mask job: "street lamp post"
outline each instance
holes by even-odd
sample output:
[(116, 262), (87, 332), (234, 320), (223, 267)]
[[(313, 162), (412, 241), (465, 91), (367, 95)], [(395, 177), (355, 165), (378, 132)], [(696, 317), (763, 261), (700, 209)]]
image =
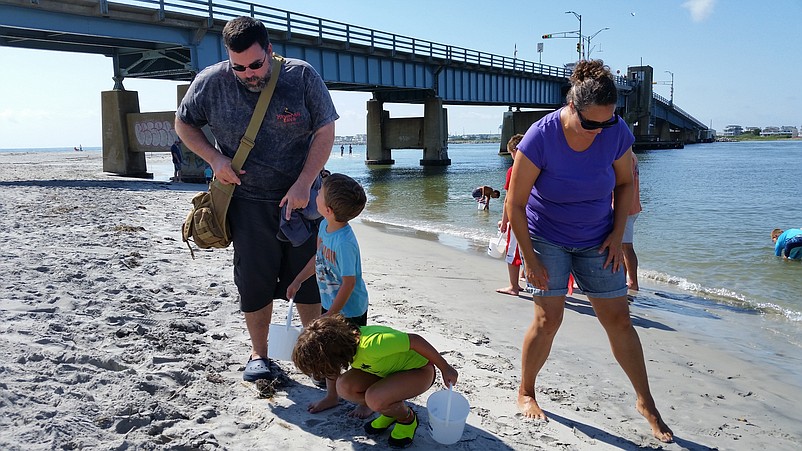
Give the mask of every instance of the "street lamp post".
[(583, 44), (582, 29), (582, 20), (581, 15), (573, 11), (565, 11), (566, 14), (570, 13), (574, 15), (578, 19), (579, 23), (578, 39), (577, 50), (579, 58), (577, 59), (581, 60), (583, 59), (582, 44)]
[(666, 70), (665, 72), (670, 74), (671, 78), (670, 87), (670, 100), (669, 104), (673, 107), (673, 93), (674, 87), (673, 89), (674, 76), (673, 72)]
[(608, 27), (604, 27), (586, 38), (587, 42), (587, 58), (590, 59), (591, 53), (592, 52), (591, 41), (594, 37), (603, 31), (611, 29)]

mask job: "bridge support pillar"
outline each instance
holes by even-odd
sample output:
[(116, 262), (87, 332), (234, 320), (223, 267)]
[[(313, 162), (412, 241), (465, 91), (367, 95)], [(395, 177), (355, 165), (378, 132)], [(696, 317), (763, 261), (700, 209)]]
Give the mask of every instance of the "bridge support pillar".
[[(181, 168), (182, 181), (190, 183), (205, 183), (205, 176), (204, 172), (208, 164), (201, 158), (192, 152), (182, 143), (181, 147), (182, 151), (183, 160)], [(189, 84), (177, 86), (177, 108), (180, 104), (189, 88)], [(211, 143), (215, 142), (208, 126), (204, 126), (202, 130)]]
[(663, 121), (660, 125), (656, 127), (658, 136), (660, 141), (672, 141), (671, 124), (665, 121)]
[(391, 149), (383, 147), (383, 124), (389, 117), (389, 113), (383, 110), (383, 102), (376, 100), (369, 100), (367, 103), (367, 125), (366, 130), (367, 134), (366, 151), (366, 164), (371, 165), (389, 165), (395, 163), (391, 155)]
[(512, 136), (516, 134), (524, 134), (529, 128), (535, 122), (551, 112), (547, 110), (545, 111), (508, 111), (503, 114), (501, 139), (499, 151), (499, 155), (504, 155), (508, 154), (507, 147), (507, 143)]
[(451, 164), (451, 160), (448, 156), (448, 151), (447, 110), (443, 108), (443, 103), (441, 97), (431, 98), (426, 100), (424, 106), (423, 137), (423, 144), (424, 148), (423, 159), (420, 160), (420, 165), (425, 166), (446, 166)]
[(129, 151), (129, 141), (126, 115), (130, 113), (139, 113), (138, 93), (134, 91), (114, 90), (101, 92), (102, 122), (102, 145), (103, 171), (125, 176), (130, 176), (151, 178), (152, 174), (146, 172), (145, 154)]

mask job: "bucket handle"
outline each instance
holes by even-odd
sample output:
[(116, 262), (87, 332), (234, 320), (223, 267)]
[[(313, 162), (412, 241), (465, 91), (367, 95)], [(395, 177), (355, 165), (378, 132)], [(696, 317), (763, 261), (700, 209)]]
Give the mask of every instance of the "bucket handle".
[(452, 402), (453, 390), (453, 384), (449, 383), (449, 392), (447, 398), (447, 403), (445, 419), (445, 426), (448, 427), (448, 424), (450, 420), (450, 414)]
[(288, 312), (286, 320), (286, 328), (288, 331), (291, 327), (292, 319), (293, 316), (294, 298), (290, 298), (289, 301), (289, 305)]

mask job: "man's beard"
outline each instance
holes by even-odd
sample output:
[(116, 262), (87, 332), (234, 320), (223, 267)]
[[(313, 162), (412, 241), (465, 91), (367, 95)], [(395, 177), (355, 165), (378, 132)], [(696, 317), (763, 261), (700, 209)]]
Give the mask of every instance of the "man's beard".
[(242, 78), (235, 76), (238, 82), (239, 82), (247, 89), (251, 92), (261, 92), (267, 84), (270, 78), (266, 77), (260, 77), (256, 76), (250, 77), (244, 80)]

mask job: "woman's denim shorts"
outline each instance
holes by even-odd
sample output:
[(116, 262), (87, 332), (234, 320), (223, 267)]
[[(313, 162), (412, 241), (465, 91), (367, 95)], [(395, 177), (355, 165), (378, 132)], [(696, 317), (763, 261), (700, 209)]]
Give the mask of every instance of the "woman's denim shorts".
[(584, 294), (593, 298), (613, 298), (625, 296), (627, 292), (626, 278), (622, 262), (617, 272), (613, 272), (612, 263), (604, 270), (603, 266), (608, 255), (608, 251), (599, 254), (600, 245), (582, 248), (571, 248), (557, 245), (539, 237), (532, 237), (531, 241), (535, 252), (542, 265), (546, 268), (549, 277), (548, 290), (539, 290), (527, 282), (527, 290), (535, 296), (543, 297), (567, 295), (569, 274), (573, 273), (575, 281)]

